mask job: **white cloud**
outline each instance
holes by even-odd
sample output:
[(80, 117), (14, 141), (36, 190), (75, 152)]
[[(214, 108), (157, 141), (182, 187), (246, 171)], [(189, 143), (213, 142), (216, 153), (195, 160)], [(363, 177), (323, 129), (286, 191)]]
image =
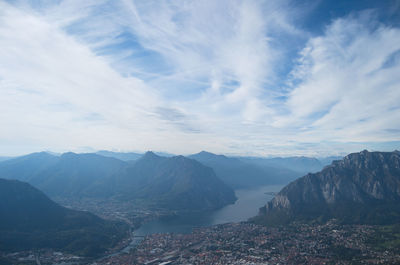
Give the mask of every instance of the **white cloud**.
[[(153, 1), (91, 1), (65, 0), (60, 2), (44, 1), (38, 6), (25, 0), (13, 5), (0, 1), (0, 120), (1, 124), (0, 145), (16, 153), (49, 149), (56, 151), (85, 148), (131, 150), (162, 150), (177, 153), (188, 153), (203, 150), (240, 154), (304, 154), (321, 155), (345, 150), (354, 151), (373, 142), (399, 141), (400, 118), (399, 57), (400, 29), (378, 24), (370, 12), (337, 19), (327, 26), (322, 36), (313, 36), (297, 27), (295, 18), (305, 14), (294, 8), (290, 1)], [(289, 66), (288, 50), (292, 51), (291, 42), (306, 43), (295, 66)], [(289, 81), (281, 75), (284, 67), (293, 67)], [(289, 87), (281, 87), (286, 82)]]
[[(265, 108), (262, 96), (264, 90), (270, 88), (275, 75), (274, 66), (280, 57), (280, 51), (273, 48), (269, 42), (269, 32), (279, 30), (292, 34), (293, 29), (281, 14), (280, 6), (276, 5), (265, 8), (265, 3), (257, 1), (151, 1), (141, 2), (123, 1), (127, 11), (127, 25), (145, 48), (154, 51), (162, 56), (170, 67), (172, 73), (161, 76), (151, 84), (163, 90), (165, 94), (174, 95), (187, 91), (203, 97), (196, 104), (204, 102), (208, 105), (214, 105), (213, 111), (235, 108), (235, 114), (245, 121), (257, 121), (264, 116)], [(186, 81), (193, 80), (196, 84), (200, 79), (207, 84), (193, 92), (187, 82), (180, 84), (181, 79)], [(174, 82), (168, 89), (163, 89), (166, 79), (171, 80), (171, 75)], [(255, 111), (253, 102), (264, 107)], [(208, 112), (208, 115), (218, 115), (219, 113)], [(178, 89), (174, 90), (174, 84)]]
[(82, 145), (87, 141), (96, 146), (102, 145), (102, 141), (111, 142), (113, 137), (118, 138), (122, 135), (132, 137), (123, 130), (135, 130), (152, 131), (158, 122), (149, 115), (155, 107), (160, 104), (157, 94), (148, 87), (140, 80), (133, 78), (124, 78), (116, 72), (101, 58), (56, 27), (48, 23), (40, 17), (14, 8), (1, 2), (0, 15), (0, 41), (2, 45), (0, 52), (1, 103), (0, 108), (2, 128), (0, 135), (2, 140), (6, 142), (13, 138), (29, 139), (41, 146), (49, 145), (65, 148)]
[(400, 30), (382, 25), (377, 25), (371, 14), (363, 15), (338, 19), (328, 26), (324, 35), (310, 39), (303, 51), (298, 66), (294, 69), (293, 74), (300, 82), (290, 93), (286, 105), (290, 112), (290, 116), (276, 117), (275, 125), (279, 127), (294, 126), (300, 128), (306, 128), (304, 133), (300, 133), (299, 139), (316, 141), (326, 140), (348, 142), (382, 141), (399, 140), (398, 133), (386, 129), (399, 128), (400, 76), (400, 64), (395, 64), (384, 68), (385, 63), (395, 52), (400, 50)]

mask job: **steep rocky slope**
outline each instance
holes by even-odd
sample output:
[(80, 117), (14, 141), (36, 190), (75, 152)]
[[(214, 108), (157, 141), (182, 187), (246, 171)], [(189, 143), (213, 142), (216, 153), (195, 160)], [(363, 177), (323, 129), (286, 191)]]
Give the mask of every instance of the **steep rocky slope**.
[(284, 187), (273, 199), (260, 209), (260, 215), (254, 219), (259, 222), (270, 223), (283, 223), (297, 220), (304, 221), (316, 220), (323, 221), (332, 218), (336, 218), (343, 222), (354, 223), (387, 223), (400, 222), (400, 155), (399, 151), (389, 152), (369, 152), (365, 150), (359, 153), (354, 153), (347, 156), (342, 160), (334, 161), (330, 166), (326, 166), (322, 171), (314, 174), (308, 174)]

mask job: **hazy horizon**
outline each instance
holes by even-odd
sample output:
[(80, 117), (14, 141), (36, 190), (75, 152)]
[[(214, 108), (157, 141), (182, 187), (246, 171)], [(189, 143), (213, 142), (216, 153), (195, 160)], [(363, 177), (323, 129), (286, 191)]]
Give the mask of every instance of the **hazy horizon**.
[(291, 154), (283, 155), (250, 155), (238, 154), (222, 153), (218, 153), (210, 152), (206, 150), (201, 150), (197, 152), (193, 153), (181, 153), (183, 154), (175, 153), (171, 153), (163, 151), (156, 150), (134, 151), (105, 150), (96, 150), (78, 151), (74, 151), (68, 150), (61, 152), (54, 152), (50, 150), (41, 150), (28, 153), (23, 153), (16, 155), (0, 155), (0, 158), (16, 158), (22, 156), (43, 152), (48, 153), (52, 155), (59, 156), (63, 154), (72, 152), (78, 154), (96, 154), (102, 152), (109, 152), (123, 154), (135, 153), (136, 154), (143, 155), (147, 152), (152, 152), (159, 156), (188, 156), (197, 154), (203, 152), (211, 153), (215, 155), (223, 155), (228, 157), (239, 158), (266, 158), (264, 159), (273, 158), (280, 158), (303, 157), (321, 159), (333, 157), (343, 157), (349, 154), (354, 153), (361, 152), (365, 150), (372, 152), (388, 152), (397, 151), (397, 149), (389, 150), (381, 151), (383, 150), (370, 150), (365, 149), (357, 151), (339, 154), (334, 154), (323, 156), (312, 156)]

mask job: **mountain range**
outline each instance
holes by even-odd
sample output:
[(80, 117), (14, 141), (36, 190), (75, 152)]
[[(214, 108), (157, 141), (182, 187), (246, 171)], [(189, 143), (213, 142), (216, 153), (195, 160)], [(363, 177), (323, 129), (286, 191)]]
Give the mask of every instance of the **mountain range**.
[(389, 152), (369, 152), (365, 150), (361, 152), (349, 154), (341, 160), (335, 161), (318, 173), (310, 173), (296, 180), (285, 187), (269, 202), (260, 209), (260, 214), (253, 221), (267, 224), (286, 223), (294, 221), (315, 221), (322, 222), (334, 218), (344, 223), (390, 224), (400, 222), (400, 155), (399, 151)]
[(107, 157), (111, 157), (124, 161), (133, 161), (143, 156), (143, 154), (142, 153), (128, 152), (115, 152), (104, 150), (102, 150), (95, 153), (95, 154)]
[(27, 250), (41, 248), (51, 248), (55, 250), (60, 250), (86, 256), (95, 256), (104, 253), (104, 251), (118, 243), (121, 239), (127, 235), (128, 227), (124, 224), (110, 221), (106, 221), (90, 213), (81, 211), (77, 211), (65, 208), (57, 204), (51, 200), (43, 193), (29, 184), (21, 181), (0, 179), (0, 250), (8, 252)]
[[(301, 156), (297, 157), (274, 157), (270, 158), (258, 157), (232, 157), (223, 155), (219, 155), (204, 151), (194, 154), (186, 156), (194, 159), (205, 165), (213, 168), (217, 176), (234, 189), (240, 189), (256, 187), (261, 185), (282, 184), (286, 184), (295, 179), (305, 174), (319, 171), (325, 166), (329, 164), (334, 160), (338, 160), (343, 157), (338, 156), (334, 156), (318, 158)], [(142, 153), (99, 151), (96, 154), (109, 157), (113, 157), (125, 161), (134, 161), (141, 157)], [(171, 154), (159, 152), (155, 152), (156, 155), (171, 157)]]
[(16, 179), (28, 182), (51, 197), (72, 198), (113, 198), (121, 200), (130, 200), (143, 205), (178, 210), (202, 210), (219, 208), (236, 200), (233, 190), (217, 178), (213, 170), (192, 159), (181, 156), (169, 157), (162, 157), (150, 152), (135, 161), (123, 161), (115, 158), (92, 154), (85, 154), (65, 153), (60, 156), (55, 156), (44, 152), (40, 152), (0, 162), (0, 177), (8, 179)]
[(60, 156), (55, 156), (45, 152), (39, 152), (5, 161), (0, 164), (0, 177), (8, 179), (15, 179), (28, 182), (42, 191), (51, 197), (59, 196), (61, 197), (84, 196), (87, 189), (96, 182), (115, 174), (123, 167), (127, 164), (119, 159), (105, 157), (93, 154), (85, 154), (65, 153)]
[(277, 168), (284, 168), (303, 175), (309, 173), (314, 173), (322, 170), (324, 166), (328, 165), (335, 160), (339, 160), (343, 157), (336, 156), (332, 156), (318, 159), (313, 157), (296, 156), (294, 157), (274, 157), (270, 158), (252, 157), (243, 157), (239, 159), (245, 162), (257, 165), (262, 167)]
[[(120, 160), (127, 161), (133, 161), (138, 159), (144, 155), (144, 153), (130, 152), (116, 152), (105, 150), (101, 150), (94, 153), (96, 154), (108, 157), (112, 157)], [(165, 157), (172, 157), (176, 155), (174, 155), (169, 153), (163, 152), (152, 152), (155, 153), (157, 155)]]
[(241, 189), (250, 188), (267, 185), (280, 184), (286, 184), (295, 179), (301, 176), (301, 174), (281, 166), (276, 166), (262, 165), (255, 163), (251, 160), (247, 161), (243, 161), (242, 159), (233, 157), (228, 157), (224, 155), (218, 155), (204, 151), (187, 157), (194, 159), (207, 166), (212, 167), (218, 177), (234, 189)]
[(104, 151), (100, 151), (96, 153), (78, 154), (74, 153), (54, 154), (47, 152), (34, 153), (29, 155), (13, 158), (0, 162), (0, 177), (8, 179), (16, 179), (30, 183), (41, 190), (53, 199), (66, 198), (92, 198), (128, 200), (133, 201), (141, 206), (188, 210), (197, 210), (218, 208), (235, 201), (233, 189), (243, 189), (276, 184), (286, 184), (308, 172), (312, 172), (322, 167), (321, 162), (314, 158), (301, 157), (283, 158), (238, 158), (215, 154), (203, 151), (197, 154), (191, 155), (186, 158), (181, 156), (164, 157), (151, 152), (145, 154)]

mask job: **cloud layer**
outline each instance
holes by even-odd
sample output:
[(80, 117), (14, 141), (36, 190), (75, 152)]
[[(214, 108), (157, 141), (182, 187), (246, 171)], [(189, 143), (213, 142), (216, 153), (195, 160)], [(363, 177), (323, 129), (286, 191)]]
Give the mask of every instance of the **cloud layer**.
[(267, 1), (120, 1), (42, 1), (0, 2), (0, 124), (0, 144), (3, 154), (11, 155), (46, 149), (85, 151), (97, 149), (131, 150), (142, 151), (150, 149), (181, 153), (191, 153), (206, 149), (214, 152), (248, 155), (323, 155), (345, 153), (362, 149), (393, 149), (400, 147), (400, 28), (381, 20), (377, 9), (355, 11), (336, 18), (326, 24), (322, 33), (315, 34), (302, 23), (313, 12), (288, 1), (282, 1), (278, 4)]

